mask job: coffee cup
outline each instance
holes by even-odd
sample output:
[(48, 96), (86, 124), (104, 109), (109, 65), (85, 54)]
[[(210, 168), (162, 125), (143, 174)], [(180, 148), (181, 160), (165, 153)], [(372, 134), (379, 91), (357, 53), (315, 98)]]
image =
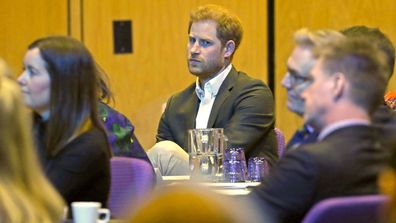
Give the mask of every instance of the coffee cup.
[(74, 223), (107, 223), (110, 219), (110, 213), (109, 209), (103, 208), (101, 208), (101, 203), (99, 202), (72, 202), (72, 208)]

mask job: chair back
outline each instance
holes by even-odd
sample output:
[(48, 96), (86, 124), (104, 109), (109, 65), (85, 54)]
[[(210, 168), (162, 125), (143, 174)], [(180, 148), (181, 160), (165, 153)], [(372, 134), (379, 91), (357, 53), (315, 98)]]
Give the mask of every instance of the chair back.
[(304, 218), (303, 223), (342, 223), (346, 222), (351, 223), (369, 223), (378, 222), (378, 213), (380, 209), (389, 199), (387, 196), (381, 195), (363, 195), (361, 196), (356, 196), (342, 197), (332, 198), (326, 199), (318, 203), (311, 208)]
[(111, 184), (109, 202), (108, 202), (112, 217), (118, 218), (122, 217), (129, 212), (131, 208), (144, 198), (153, 188), (155, 184), (155, 174), (151, 165), (146, 161), (137, 158), (121, 157), (113, 157), (111, 160)]
[(277, 141), (278, 153), (278, 157), (281, 158), (283, 156), (285, 148), (285, 138), (283, 132), (278, 128), (274, 128), (275, 133), (276, 135)]

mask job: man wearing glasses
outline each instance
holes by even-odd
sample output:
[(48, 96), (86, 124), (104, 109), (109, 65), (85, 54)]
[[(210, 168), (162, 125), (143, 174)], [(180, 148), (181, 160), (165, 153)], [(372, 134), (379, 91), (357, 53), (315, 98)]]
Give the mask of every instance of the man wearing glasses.
[[(377, 182), (378, 173), (387, 166), (388, 152), (381, 143), (381, 136), (377, 134), (376, 127), (371, 121), (371, 115), (382, 101), (387, 81), (387, 69), (385, 56), (370, 42), (355, 39), (343, 38), (344, 40), (335, 41), (323, 46), (316, 46), (313, 51), (314, 64), (309, 73), (308, 86), (299, 94), (304, 102), (304, 122), (315, 128), (319, 134), (315, 143), (301, 145), (296, 149), (287, 152), (258, 187), (253, 190), (249, 196), (258, 202), (263, 214), (272, 222), (301, 222), (312, 206), (325, 199), (333, 197), (372, 194), (378, 193)], [(311, 36), (308, 31), (306, 37)]]
[[(304, 113), (304, 101), (301, 97), (301, 93), (309, 86), (312, 80), (309, 73), (316, 61), (313, 54), (314, 49), (330, 42), (334, 41), (343, 37), (339, 32), (328, 30), (309, 31), (306, 29), (301, 29), (295, 33), (294, 40), (296, 45), (287, 62), (287, 67), (288, 71), (282, 81), (282, 85), (287, 91), (287, 108), (291, 111), (302, 117)], [(287, 151), (288, 150), (295, 148), (302, 143), (311, 143), (315, 141), (317, 137), (317, 134), (311, 126), (304, 124), (293, 136), (286, 146)]]
[[(340, 34), (334, 31), (325, 30), (309, 32), (303, 29), (296, 32), (295, 37), (296, 46), (288, 60), (288, 72), (281, 83), (288, 90), (288, 98), (287, 107), (293, 112), (302, 117), (304, 113), (304, 102), (300, 96), (301, 92), (310, 85), (309, 71), (311, 70), (314, 60), (312, 57), (312, 53), (315, 47), (319, 47), (326, 43), (340, 38)], [(393, 74), (395, 55), (395, 51), (392, 43), (387, 36), (378, 29), (364, 26), (353, 26), (340, 31), (346, 38), (363, 38), (369, 41), (385, 55), (388, 68), (388, 81)], [(378, 128), (382, 136), (382, 143), (389, 147), (393, 147), (395, 144), (393, 137), (396, 131), (395, 127), (396, 121), (396, 113), (384, 105), (380, 105), (372, 116), (372, 121)], [(318, 134), (311, 126), (304, 124), (301, 128), (297, 130), (287, 145), (286, 150), (294, 149), (300, 145), (315, 142), (317, 138)]]

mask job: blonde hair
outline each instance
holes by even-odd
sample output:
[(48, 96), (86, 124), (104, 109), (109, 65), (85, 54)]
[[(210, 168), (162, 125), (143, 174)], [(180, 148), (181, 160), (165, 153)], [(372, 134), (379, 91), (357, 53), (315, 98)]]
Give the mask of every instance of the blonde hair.
[(63, 213), (64, 203), (60, 196), (51, 185), (45, 177), (39, 165), (33, 144), (31, 121), (29, 114), (25, 109), (21, 97), (19, 87), (15, 82), (0, 73), (0, 175), (0, 222), (26, 223), (35, 222), (60, 222)]
[(345, 37), (342, 33), (341, 33), (337, 31), (324, 29), (313, 31), (306, 28), (303, 28), (295, 32), (294, 37), (295, 42), (298, 46), (307, 47), (313, 47), (311, 48), (321, 47), (335, 41), (339, 41), (346, 38)]
[(207, 223), (255, 223), (264, 222), (257, 209), (250, 200), (238, 199), (238, 205), (232, 205), (235, 200), (228, 196), (218, 194), (212, 191), (208, 187), (189, 185), (183, 185), (169, 186), (154, 193), (144, 204), (140, 205), (140, 208), (133, 214), (127, 223), (138, 223), (142, 222), (149, 223), (154, 223), (158, 222), (165, 223), (181, 222), (198, 223), (204, 222)]
[(1, 58), (0, 59), (0, 74), (10, 78), (12, 78), (12, 73), (6, 62)]

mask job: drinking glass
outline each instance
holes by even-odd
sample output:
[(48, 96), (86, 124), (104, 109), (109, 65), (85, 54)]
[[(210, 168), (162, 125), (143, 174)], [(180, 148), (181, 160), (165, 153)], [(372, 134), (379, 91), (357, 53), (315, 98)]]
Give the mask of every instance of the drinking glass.
[(269, 165), (267, 160), (263, 157), (251, 157), (248, 162), (248, 176), (250, 181), (255, 182), (260, 182), (269, 172)]
[(223, 163), (224, 167), (224, 172), (225, 180), (229, 182), (243, 182), (247, 180), (247, 171), (245, 155), (244, 150), (243, 148), (227, 148), (224, 153), (224, 159)]

